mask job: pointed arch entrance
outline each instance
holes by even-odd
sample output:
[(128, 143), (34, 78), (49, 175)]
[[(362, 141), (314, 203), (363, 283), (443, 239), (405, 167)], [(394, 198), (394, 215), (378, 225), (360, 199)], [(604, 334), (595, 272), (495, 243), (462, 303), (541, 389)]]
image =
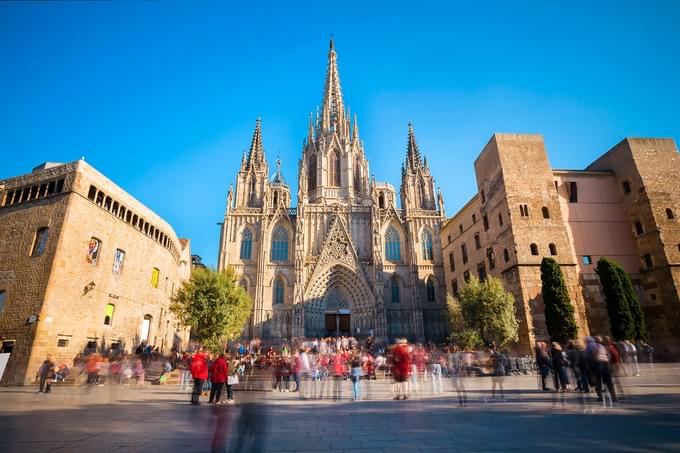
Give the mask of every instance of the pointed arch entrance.
[(366, 283), (357, 273), (359, 271), (338, 263), (322, 272), (308, 286), (304, 303), (305, 313), (305, 337), (316, 337), (340, 335), (358, 335), (367, 334), (373, 327), (373, 295)]

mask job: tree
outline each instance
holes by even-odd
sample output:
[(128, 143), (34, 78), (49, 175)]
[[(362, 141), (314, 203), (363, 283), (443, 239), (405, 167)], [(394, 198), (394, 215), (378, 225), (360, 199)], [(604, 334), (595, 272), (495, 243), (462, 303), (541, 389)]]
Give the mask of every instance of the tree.
[(620, 265), (606, 257), (601, 257), (597, 264), (596, 271), (600, 279), (605, 297), (607, 311), (609, 317), (612, 337), (616, 340), (634, 339), (635, 335), (635, 326), (629, 303), (624, 281), (626, 278), (619, 269)]
[(448, 339), (450, 343), (452, 343), (466, 350), (475, 349), (482, 346), (483, 342), (478, 333), (473, 329), (467, 326), (463, 316), (460, 303), (453, 297), (449, 295), (446, 300), (451, 334)]
[(616, 263), (619, 277), (623, 284), (627, 302), (632, 318), (634, 336), (630, 339), (639, 340), (646, 340), (647, 336), (646, 325), (645, 320), (640, 303), (635, 290), (630, 276), (620, 264)]
[(475, 331), (483, 341), (488, 344), (493, 342), (499, 347), (503, 347), (509, 343), (518, 340), (518, 323), (515, 313), (515, 300), (512, 294), (505, 291), (500, 280), (489, 276), (482, 283), (475, 277), (471, 277), (468, 283), (462, 288), (459, 298), (461, 313), (467, 327)]
[(575, 320), (573, 307), (570, 299), (569, 294), (560, 265), (553, 259), (548, 257), (544, 257), (541, 264), (542, 295), (545, 309), (545, 320), (547, 329), (552, 341), (563, 343), (578, 336), (578, 328)]
[(610, 322), (612, 337), (617, 340), (645, 340), (647, 335), (644, 317), (639, 301), (630, 276), (620, 264), (606, 257), (602, 257), (598, 262), (596, 270), (599, 276), (605, 296), (606, 304)]
[(197, 268), (193, 271), (191, 279), (185, 282), (174, 297), (170, 309), (186, 325), (191, 327), (193, 337), (203, 345), (214, 351), (223, 351), (227, 341), (238, 336), (242, 330), (251, 312), (252, 302), (243, 288), (238, 284), (236, 275), (232, 268), (220, 272), (210, 269)]

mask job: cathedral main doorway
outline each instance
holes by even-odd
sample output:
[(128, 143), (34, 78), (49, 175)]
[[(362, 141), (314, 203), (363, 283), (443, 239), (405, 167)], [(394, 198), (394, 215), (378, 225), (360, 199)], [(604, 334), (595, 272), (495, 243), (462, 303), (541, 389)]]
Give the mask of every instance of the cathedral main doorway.
[(340, 310), (337, 312), (325, 312), (325, 336), (331, 337), (338, 336), (351, 336), (351, 315), (348, 310)]

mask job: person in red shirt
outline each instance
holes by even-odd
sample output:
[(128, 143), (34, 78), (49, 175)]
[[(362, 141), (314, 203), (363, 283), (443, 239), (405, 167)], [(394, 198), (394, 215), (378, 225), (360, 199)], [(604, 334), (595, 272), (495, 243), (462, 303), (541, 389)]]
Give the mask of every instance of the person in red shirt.
[(191, 405), (200, 405), (200, 397), (203, 387), (208, 376), (207, 356), (202, 348), (193, 355), (191, 362), (191, 373), (194, 380), (194, 385), (191, 400)]
[(224, 359), (224, 354), (220, 354), (216, 360), (212, 363), (211, 372), (211, 389), (208, 404), (216, 403), (214, 404), (220, 404), (220, 401), (222, 390), (227, 380), (229, 373), (229, 367), (228, 362)]
[(395, 400), (403, 399), (407, 399), (408, 389), (407, 384), (411, 370), (411, 360), (406, 339), (400, 339), (394, 347), (392, 353), (392, 371), (395, 382)]

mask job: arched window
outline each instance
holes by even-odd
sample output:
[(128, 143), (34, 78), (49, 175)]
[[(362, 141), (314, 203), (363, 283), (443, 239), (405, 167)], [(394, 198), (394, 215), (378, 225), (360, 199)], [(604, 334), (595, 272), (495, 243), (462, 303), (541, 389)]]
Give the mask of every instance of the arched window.
[(315, 154), (311, 154), (308, 160), (308, 190), (312, 190), (316, 188), (317, 182), (317, 158)]
[(427, 301), (432, 303), (435, 302), (435, 286), (434, 282), (432, 278), (429, 278), (426, 283), (427, 297)]
[(538, 246), (534, 243), (533, 242), (530, 246), (531, 254), (536, 256), (539, 255)]
[(273, 303), (276, 305), (284, 303), (285, 294), (285, 290), (284, 283), (282, 278), (276, 278), (274, 282), (273, 295)]
[(247, 279), (243, 278), (239, 281), (239, 284), (247, 293), (248, 289), (248, 283)]
[(271, 257), (272, 261), (288, 261), (288, 232), (283, 226), (279, 225), (275, 229), (272, 236)]
[(674, 214), (671, 208), (666, 208), (666, 212), (667, 218), (671, 220), (674, 219)]
[(250, 186), (249, 200), (249, 204), (252, 208), (256, 203), (256, 184), (255, 177), (251, 175)]
[(401, 261), (400, 250), (400, 237), (398, 232), (394, 227), (390, 226), (387, 230), (385, 236), (385, 256), (388, 261)]
[(380, 209), (384, 209), (385, 207), (384, 196), (385, 195), (381, 192), (378, 199), (378, 204)]
[(251, 259), (252, 245), (252, 231), (248, 228), (243, 230), (241, 242), (240, 255), (240, 259), (247, 260)]
[(331, 186), (341, 186), (341, 168), (340, 157), (339, 153), (334, 151), (330, 154), (329, 159), (329, 170), (330, 174), (329, 181)]
[(503, 252), (504, 261), (507, 262), (509, 261), (510, 257), (509, 258), (509, 253), (507, 249), (504, 249)]
[(394, 303), (400, 303), (400, 291), (399, 282), (397, 277), (392, 277), (389, 282), (390, 284), (390, 292), (391, 302)]
[(556, 246), (554, 243), (550, 243), (549, 246), (549, 250), (551, 255), (557, 255), (557, 251)]
[(542, 214), (544, 219), (549, 219), (550, 217), (549, 211), (547, 207), (542, 207)]
[(433, 253), (432, 237), (431, 233), (427, 230), (423, 230), (421, 234), (421, 240), (422, 256), (424, 260), (432, 261)]
[(109, 326), (112, 325), (112, 322), (115, 309), (115, 305), (110, 303), (106, 305), (105, 312), (104, 324)]

